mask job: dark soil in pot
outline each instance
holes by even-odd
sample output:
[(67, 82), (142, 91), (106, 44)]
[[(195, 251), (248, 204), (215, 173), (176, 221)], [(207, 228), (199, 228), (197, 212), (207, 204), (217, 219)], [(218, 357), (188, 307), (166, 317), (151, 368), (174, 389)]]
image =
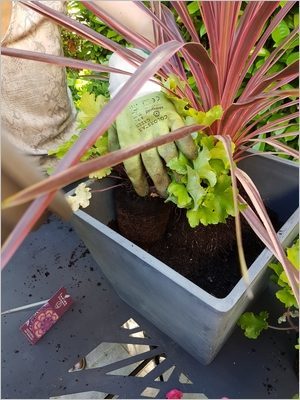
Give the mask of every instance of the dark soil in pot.
[[(115, 191), (115, 197), (117, 217), (117, 221), (111, 221), (109, 226), (181, 274), (211, 294), (219, 298), (224, 298), (233, 288), (239, 280), (241, 276), (239, 261), (237, 253), (234, 218), (229, 217), (226, 224), (204, 226), (200, 225), (195, 228), (190, 228), (185, 214), (186, 210), (181, 210), (171, 203), (166, 204), (158, 197), (140, 198), (133, 191), (126, 188), (122, 188)], [(264, 247), (242, 216), (243, 242), (247, 265), (250, 266)], [(148, 224), (150, 232), (144, 232)]]
[(118, 228), (119, 232), (128, 239), (136, 243), (143, 244), (146, 246), (158, 241), (162, 238), (166, 230), (170, 216), (171, 208), (169, 204), (165, 204), (159, 197), (139, 197), (131, 190), (123, 189), (115, 191), (115, 199)]

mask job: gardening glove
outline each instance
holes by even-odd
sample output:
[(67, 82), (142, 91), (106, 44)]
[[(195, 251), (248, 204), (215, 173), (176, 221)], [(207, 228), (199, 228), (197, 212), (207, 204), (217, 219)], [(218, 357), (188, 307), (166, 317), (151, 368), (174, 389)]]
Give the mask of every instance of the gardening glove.
[[(160, 86), (153, 82), (148, 81), (143, 86), (131, 102), (118, 116), (115, 123), (109, 130), (109, 150), (113, 151), (119, 148), (129, 147), (142, 141), (146, 141), (168, 133), (184, 126), (184, 122), (177, 112), (174, 106), (160, 90)], [(152, 180), (159, 194), (165, 198), (167, 195), (167, 188), (170, 182), (169, 178), (164, 165), (163, 159), (166, 163), (178, 155), (177, 145), (180, 151), (189, 158), (192, 159), (196, 157), (196, 147), (191, 136), (188, 136), (174, 143), (173, 142), (148, 150), (125, 161), (124, 166), (127, 174), (132, 183), (134, 188), (138, 195), (145, 196), (149, 193), (149, 188), (144, 171), (145, 168)], [(112, 73), (110, 76), (110, 92), (113, 98), (129, 78), (125, 75)], [(110, 58), (109, 65), (113, 67), (131, 72), (135, 72), (135, 67), (128, 63), (115, 53)], [(138, 54), (145, 56), (144, 52), (134, 49)]]

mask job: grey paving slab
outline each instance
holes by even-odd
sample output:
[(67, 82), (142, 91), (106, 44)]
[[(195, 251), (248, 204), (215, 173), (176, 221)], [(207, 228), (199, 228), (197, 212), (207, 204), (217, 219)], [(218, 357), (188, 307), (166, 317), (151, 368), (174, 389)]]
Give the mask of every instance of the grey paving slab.
[[(49, 298), (62, 286), (66, 287), (74, 299), (74, 305), (50, 331), (36, 345), (32, 346), (18, 329), (35, 310), (26, 310), (2, 316), (2, 398), (25, 398), (38, 399), (84, 392), (99, 392), (124, 398), (147, 398), (145, 388), (157, 389), (157, 398), (163, 398), (170, 389), (177, 388), (186, 393), (203, 393), (209, 398), (291, 398), (298, 390), (297, 376), (293, 368), (296, 354), (293, 348), (294, 336), (279, 332), (266, 331), (259, 341), (246, 340), (237, 328), (213, 363), (207, 367), (201, 365), (140, 315), (120, 300), (106, 280), (83, 244), (69, 225), (53, 217), (29, 236), (2, 273), (2, 311)], [(72, 372), (67, 372), (81, 359), (102, 343), (117, 343), (148, 346), (150, 350), (119, 360), (115, 359), (100, 367)], [(154, 359), (158, 365), (153, 369), (134, 376), (119, 375), (132, 364), (141, 365), (145, 359)], [(272, 309), (276, 315), (269, 288), (257, 301), (260, 308)], [(140, 328), (126, 329), (120, 327), (132, 317)], [(139, 331), (145, 332), (145, 337), (129, 336)], [(193, 383), (186, 383), (182, 373)], [(163, 373), (173, 367), (171, 375)]]

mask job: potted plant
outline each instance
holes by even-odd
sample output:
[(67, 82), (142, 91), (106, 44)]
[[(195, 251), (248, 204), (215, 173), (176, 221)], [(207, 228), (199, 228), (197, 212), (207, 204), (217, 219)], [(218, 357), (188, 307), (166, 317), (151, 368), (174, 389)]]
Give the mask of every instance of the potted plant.
[[(294, 131), (268, 137), (269, 133), (292, 125), (298, 114), (290, 111), (296, 104), (297, 91), (285, 86), (298, 76), (298, 62), (293, 62), (279, 72), (271, 72), (277, 61), (290, 47), (297, 35), (297, 28), (290, 32), (266, 59), (250, 79), (244, 79), (270, 35), (294, 5), (292, 1), (279, 8), (279, 2), (251, 2), (245, 5), (235, 2), (201, 2), (200, 9), (209, 42), (209, 52), (202, 44), (184, 2), (171, 2), (191, 39), (186, 43), (182, 38), (170, 10), (161, 3), (155, 3), (151, 9), (138, 2), (142, 10), (154, 20), (156, 43), (151, 43), (106, 16), (99, 6), (89, 2), (82, 3), (124, 36), (127, 40), (151, 53), (145, 60), (133, 52), (118, 45), (63, 15), (38, 2), (22, 1), (23, 4), (99, 44), (119, 53), (125, 58), (141, 65), (115, 98), (111, 100), (78, 139), (50, 178), (6, 200), (4, 206), (13, 206), (40, 196), (32, 204), (3, 249), (4, 265), (54, 195), (53, 191), (77, 179), (85, 177), (91, 172), (118, 165), (122, 161), (156, 146), (160, 146), (193, 133), (197, 146), (199, 163), (191, 162), (179, 156), (170, 163), (172, 182), (168, 189), (170, 199), (180, 207), (186, 207), (190, 224), (225, 222), (227, 215), (234, 215), (240, 261), (244, 276), (224, 299), (214, 297), (106, 226), (113, 217), (110, 191), (99, 194), (100, 206), (94, 195), (88, 214), (79, 210), (74, 217), (73, 223), (106, 275), (122, 298), (138, 310), (203, 363), (210, 363), (230, 333), (249, 300), (262, 284), (261, 279), (273, 253), (283, 265), (293, 291), (297, 299), (297, 277), (280, 244), (288, 244), (296, 235), (297, 216), (294, 212), (296, 207), (295, 201), (291, 201), (289, 209), (281, 215), (286, 222), (278, 237), (265, 209), (262, 197), (272, 209), (281, 212), (288, 200), (297, 190), (297, 166), (291, 162), (245, 152), (255, 144), (265, 143), (286, 154), (296, 157), (298, 153), (281, 142), (281, 138), (296, 135)], [(105, 132), (143, 84), (155, 74), (177, 111), (185, 121), (186, 126), (168, 134), (75, 165), (86, 152)], [(247, 271), (243, 255), (240, 224), (240, 212), (267, 247)], [(64, 58), (3, 48), (3, 54), (78, 68), (86, 68), (101, 72), (122, 72), (106, 66)], [(213, 200), (227, 190), (228, 197), (221, 208), (220, 221), (204, 219), (202, 207), (210, 208), (208, 198), (199, 193), (213, 193)], [(258, 128), (260, 122), (277, 111), (289, 109), (286, 115)], [(207, 167), (215, 169), (210, 176), (203, 176), (203, 156)], [(249, 203), (238, 193), (236, 179), (247, 195)], [(289, 181), (277, 182), (283, 176), (289, 176)], [(182, 200), (179, 189), (183, 191), (187, 200)], [(210, 212), (214, 214), (217, 207), (215, 202)], [(106, 180), (100, 186), (111, 186)], [(258, 190), (248, 175), (257, 183)]]

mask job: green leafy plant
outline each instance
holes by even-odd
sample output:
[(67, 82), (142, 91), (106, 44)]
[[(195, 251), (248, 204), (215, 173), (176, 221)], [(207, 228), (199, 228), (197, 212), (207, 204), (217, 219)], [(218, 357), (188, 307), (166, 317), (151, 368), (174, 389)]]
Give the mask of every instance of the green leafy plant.
[[(82, 96), (77, 102), (77, 106), (79, 110), (77, 117), (77, 124), (80, 129), (85, 129), (93, 120), (97, 115), (104, 107), (108, 100), (104, 96), (100, 95), (96, 96), (91, 93), (85, 92)], [(80, 160), (85, 161), (94, 157), (103, 155), (108, 153), (108, 142), (107, 133), (105, 133), (83, 154)], [(72, 136), (69, 140), (65, 142), (61, 145), (54, 149), (48, 151), (48, 155), (53, 156), (61, 160), (65, 155), (72, 147), (79, 137), (79, 134)]]
[(186, 208), (188, 221), (191, 227), (196, 227), (200, 223), (204, 225), (223, 223), (229, 215), (235, 216), (231, 179), (229, 175), (230, 167), (226, 151), (222, 142), (216, 141), (213, 137), (200, 134), (197, 138), (198, 150), (198, 155), (196, 159), (192, 161), (188, 160), (181, 152), (177, 158), (171, 160), (167, 165), (172, 171), (172, 181), (168, 188), (169, 197), (166, 201), (171, 201), (176, 204), (179, 208)]
[[(62, 29), (62, 37), (64, 53), (67, 57), (73, 57), (77, 59), (92, 61), (98, 63), (106, 63), (111, 51), (79, 36), (73, 32), (66, 29)], [(101, 95), (109, 98), (108, 87), (108, 80), (101, 77), (93, 75), (92, 70), (77, 71), (67, 67), (67, 73), (68, 85), (71, 90), (74, 100), (79, 100), (85, 92), (92, 93), (96, 96)], [(130, 44), (114, 30), (110, 28), (83, 5), (81, 1), (71, 0), (66, 3), (67, 13), (71, 18), (87, 26), (95, 31), (100, 33), (120, 44), (125, 46)]]
[[(298, 29), (293, 29), (271, 52), (249, 79), (246, 75), (276, 28), (286, 18), (296, 2), (288, 2), (282, 6), (278, 2), (199, 2), (201, 17), (206, 30), (206, 37), (202, 39), (195, 27), (185, 2), (171, 1), (173, 11), (178, 17), (174, 20), (172, 11), (161, 2), (153, 2), (148, 6), (141, 2), (135, 3), (153, 23), (155, 40), (150, 40), (136, 33), (107, 14), (103, 9), (92, 2), (82, 1), (82, 5), (95, 14), (100, 19), (122, 35), (127, 42), (151, 54), (145, 60), (129, 49), (65, 15), (55, 12), (45, 4), (31, 0), (21, 0), (22, 4), (42, 14), (71, 31), (108, 50), (115, 52), (139, 67), (118, 93), (102, 110), (81, 135), (59, 164), (53, 175), (43, 182), (22, 191), (4, 201), (3, 207), (10, 207), (35, 199), (3, 247), (2, 260), (4, 266), (52, 199), (56, 190), (97, 170), (115, 166), (127, 159), (154, 147), (160, 146), (196, 132), (201, 132), (214, 138), (214, 144), (222, 142), (229, 161), (238, 245), (243, 272), (247, 271), (243, 260), (239, 213), (240, 210), (250, 225), (283, 266), (294, 294), (298, 301), (298, 283), (297, 274), (284, 252), (269, 218), (260, 195), (253, 182), (239, 167), (238, 162), (244, 157), (248, 157), (247, 150), (259, 143), (265, 143), (272, 146), (276, 151), (298, 158), (298, 152), (282, 143), (279, 139), (295, 136), (298, 132), (290, 132), (263, 137), (263, 135), (294, 126), (298, 113), (288, 111), (285, 115), (258, 128), (259, 123), (281, 110), (288, 110), (297, 104), (298, 90), (285, 87), (298, 77), (298, 61), (292, 62), (276, 73), (271, 70), (297, 37)], [(169, 89), (182, 107), (196, 110), (196, 117), (220, 105), (223, 111), (222, 119), (203, 126), (196, 118), (193, 123), (162, 136), (79, 163), (81, 157), (111, 125), (119, 114), (129, 103), (144, 83), (155, 75), (156, 80), (163, 86), (171, 75), (185, 83)], [(7, 48), (2, 48), (2, 55), (24, 58), (103, 73), (115, 72), (126, 73), (97, 63)], [(237, 179), (253, 203), (240, 209), (240, 204), (248, 204), (237, 192)], [(176, 21), (179, 17), (191, 39), (182, 37)], [(232, 154), (232, 142), (235, 148)]]
[[(298, 324), (292, 321), (299, 318), (299, 307), (288, 280), (285, 271), (280, 263), (272, 263), (268, 266), (273, 270), (274, 274), (272, 274), (271, 279), (276, 284), (278, 289), (275, 293), (276, 299), (284, 305), (285, 309), (282, 315), (279, 316), (277, 321), (279, 325), (285, 324), (289, 325), (287, 327), (273, 326), (268, 323), (269, 313), (264, 310), (257, 314), (250, 312), (246, 312), (239, 318), (238, 325), (243, 330), (246, 337), (250, 339), (257, 339), (263, 330), (269, 329), (284, 330), (293, 330), (298, 331)], [(287, 249), (287, 255), (298, 274), (299, 270), (299, 238), (291, 247)], [(300, 348), (297, 344), (295, 348)]]
[[(87, 128), (97, 115), (101, 111), (108, 101), (109, 100), (102, 95), (96, 96), (92, 93), (85, 92), (77, 102), (77, 106), (79, 110), (77, 117), (77, 124), (79, 129), (83, 129)], [(108, 153), (108, 135), (106, 131), (105, 135), (100, 136), (92, 146), (81, 156), (80, 161), (86, 161)], [(48, 151), (48, 155), (56, 158), (59, 160), (63, 158), (79, 138), (79, 134), (74, 134), (70, 139), (54, 149)], [(110, 174), (111, 172), (111, 168), (106, 168), (89, 174), (90, 178), (100, 179)], [(73, 211), (77, 210), (79, 205), (82, 207), (86, 207), (89, 205), (89, 201), (75, 203), (71, 201)], [(82, 196), (82, 191), (78, 190), (78, 197)]]
[[(171, 177), (171, 182), (168, 188), (169, 198), (165, 201), (171, 201), (181, 208), (186, 208), (188, 220), (192, 228), (200, 224), (206, 225), (224, 222), (229, 214), (234, 216), (234, 210), (232, 184), (230, 176), (230, 164), (223, 143), (215, 140), (213, 136), (208, 136), (202, 133), (194, 133), (194, 139), (199, 153), (195, 160), (189, 161), (181, 151), (178, 157), (171, 160), (166, 166)], [(101, 95), (96, 97), (92, 94), (85, 92), (77, 103), (79, 111), (77, 118), (79, 128), (85, 129), (93, 120), (106, 103), (107, 99)], [(180, 115), (190, 123), (197, 122), (204, 126), (209, 126), (222, 117), (222, 108), (216, 105), (206, 113), (197, 111), (192, 108), (185, 108), (179, 109)], [(80, 162), (108, 153), (108, 138), (107, 133), (98, 139), (92, 147), (81, 157)], [(51, 156), (61, 160), (78, 139), (79, 135), (73, 135), (71, 139), (47, 153)], [(90, 192), (88, 197), (85, 196), (85, 202), (81, 201), (84, 191), (79, 189), (71, 198), (70, 203), (74, 212), (79, 206), (85, 208), (89, 206)], [(88, 175), (91, 178), (100, 179), (110, 174), (113, 169), (107, 168)], [(175, 106), (179, 107), (178, 100), (173, 98)]]

